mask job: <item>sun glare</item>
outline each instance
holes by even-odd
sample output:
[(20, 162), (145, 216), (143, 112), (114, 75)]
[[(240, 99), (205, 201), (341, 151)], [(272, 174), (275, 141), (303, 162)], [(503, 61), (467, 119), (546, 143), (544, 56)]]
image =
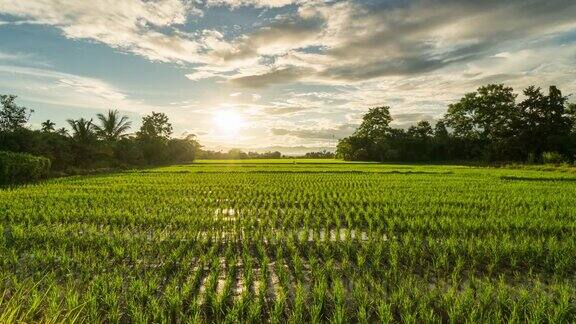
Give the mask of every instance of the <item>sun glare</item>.
[(215, 113), (214, 118), (214, 122), (216, 127), (222, 132), (227, 135), (236, 135), (244, 125), (244, 121), (241, 115), (234, 111), (230, 110), (222, 110)]

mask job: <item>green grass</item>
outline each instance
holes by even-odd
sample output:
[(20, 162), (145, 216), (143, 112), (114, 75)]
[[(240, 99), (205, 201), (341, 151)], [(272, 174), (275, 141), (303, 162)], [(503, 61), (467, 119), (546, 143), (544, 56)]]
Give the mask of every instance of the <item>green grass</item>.
[(113, 174), (53, 179), (42, 183), (0, 190), (0, 322), (131, 322), (260, 321), (300, 323), (306, 321), (345, 323), (350, 322), (575, 322), (576, 311), (576, 175), (563, 168), (483, 168), (455, 166), (352, 164), (334, 160), (256, 160), (248, 161), (201, 161), (195, 165), (175, 166)]

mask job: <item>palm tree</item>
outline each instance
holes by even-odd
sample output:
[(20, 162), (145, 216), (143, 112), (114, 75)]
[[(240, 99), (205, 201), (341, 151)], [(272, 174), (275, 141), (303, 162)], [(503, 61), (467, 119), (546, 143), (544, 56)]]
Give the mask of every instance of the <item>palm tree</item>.
[(85, 118), (81, 118), (77, 120), (69, 119), (67, 121), (72, 128), (73, 132), (72, 137), (80, 143), (87, 143), (92, 141), (95, 137), (94, 128), (94, 124), (92, 123), (92, 119), (88, 120), (84, 119)]
[(82, 118), (76, 120), (70, 119), (67, 120), (72, 129), (73, 149), (77, 165), (86, 166), (90, 165), (94, 158), (94, 154), (96, 151), (96, 146), (95, 146), (97, 138), (94, 130), (94, 126), (91, 119), (87, 120)]
[(41, 127), (42, 132), (49, 133), (49, 132), (53, 132), (55, 129), (55, 123), (49, 119), (41, 123)]
[(63, 127), (59, 129), (55, 132), (58, 134), (62, 136), (69, 136), (68, 130), (65, 128)]
[(109, 110), (106, 116), (101, 113), (96, 115), (100, 122), (100, 125), (95, 125), (95, 129), (97, 134), (103, 139), (107, 141), (115, 141), (119, 139), (125, 135), (124, 133), (131, 127), (131, 121), (129, 121), (127, 116), (120, 116), (118, 110)]

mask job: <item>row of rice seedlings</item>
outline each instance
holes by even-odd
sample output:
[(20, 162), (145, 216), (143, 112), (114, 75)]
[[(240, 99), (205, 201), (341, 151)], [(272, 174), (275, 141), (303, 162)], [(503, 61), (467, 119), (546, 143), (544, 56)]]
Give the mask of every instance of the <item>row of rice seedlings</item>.
[[(463, 176), (456, 173), (443, 179), (431, 174), (398, 175), (287, 173), (239, 174), (140, 174), (118, 175), (111, 178), (74, 178), (0, 192), (0, 270), (9, 278), (1, 283), (3, 318), (24, 321), (75, 318), (91, 321), (138, 321), (177, 322), (190, 320), (299, 322), (306, 321), (403, 321), (407, 322), (519, 320), (567, 322), (576, 314), (573, 276), (576, 256), (573, 187), (570, 183), (532, 187), (519, 183), (501, 184), (486, 172)], [(10, 300), (27, 300), (20, 307)]]

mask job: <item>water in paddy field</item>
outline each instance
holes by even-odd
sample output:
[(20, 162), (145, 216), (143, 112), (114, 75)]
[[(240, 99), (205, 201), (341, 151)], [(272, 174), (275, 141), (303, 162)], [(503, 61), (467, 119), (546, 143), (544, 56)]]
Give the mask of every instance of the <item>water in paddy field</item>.
[[(193, 321), (224, 321), (234, 317), (238, 322), (255, 321), (331, 321), (340, 313), (352, 321), (384, 322), (385, 317), (399, 322), (413, 317), (419, 322), (505, 320), (516, 318), (568, 323), (573, 316), (572, 305), (576, 252), (573, 225), (576, 221), (573, 199), (576, 175), (566, 171), (448, 166), (311, 163), (240, 163), (232, 165), (216, 162), (89, 177), (64, 178), (0, 191), (0, 250), (2, 254), (0, 290), (24, 308), (36, 307), (35, 315), (59, 318), (54, 309), (63, 313), (77, 309), (87, 322), (107, 321), (115, 308), (121, 321)], [(543, 305), (543, 317), (530, 305)], [(9, 304), (0, 303), (0, 316)], [(39, 307), (30, 302), (40, 298)]]

